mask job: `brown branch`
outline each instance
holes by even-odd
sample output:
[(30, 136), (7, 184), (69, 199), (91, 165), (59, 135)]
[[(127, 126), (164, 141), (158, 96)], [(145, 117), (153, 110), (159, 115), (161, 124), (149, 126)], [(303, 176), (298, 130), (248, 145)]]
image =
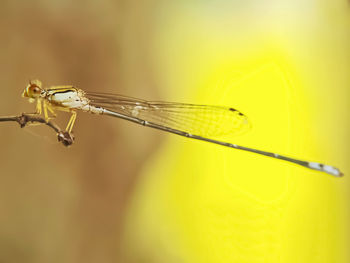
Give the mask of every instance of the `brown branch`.
[(22, 113), (21, 115), (17, 116), (6, 116), (0, 117), (0, 122), (13, 121), (17, 122), (20, 126), (22, 128), (23, 128), (29, 123), (39, 123), (44, 124), (48, 126), (54, 130), (57, 134), (58, 140), (60, 142), (65, 146), (70, 146), (74, 141), (74, 135), (66, 131), (61, 130), (58, 125), (51, 121), (47, 122), (44, 118), (37, 114), (32, 114)]

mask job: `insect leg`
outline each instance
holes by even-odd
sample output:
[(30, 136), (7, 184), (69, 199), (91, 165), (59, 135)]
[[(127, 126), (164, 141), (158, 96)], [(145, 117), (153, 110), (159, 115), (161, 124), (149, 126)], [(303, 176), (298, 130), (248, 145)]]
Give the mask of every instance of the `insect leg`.
[(54, 117), (56, 117), (56, 114), (50, 105), (47, 105), (47, 108), (53, 116)]
[(42, 112), (42, 104), (41, 99), (37, 99), (37, 102), (35, 114), (39, 114), (39, 116)]
[(72, 111), (72, 115), (67, 125), (66, 130), (68, 133), (71, 133), (73, 127), (75, 122), (77, 113), (74, 111)]
[(48, 122), (50, 118), (49, 118), (47, 110), (47, 105), (45, 101), (43, 103), (43, 109), (44, 113), (45, 121)]

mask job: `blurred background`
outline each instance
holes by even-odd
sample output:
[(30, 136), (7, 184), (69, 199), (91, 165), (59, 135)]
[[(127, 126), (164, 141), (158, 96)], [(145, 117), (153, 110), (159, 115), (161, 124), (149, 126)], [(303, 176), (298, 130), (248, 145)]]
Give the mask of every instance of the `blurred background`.
[[(35, 107), (20, 96), (29, 79), (39, 78), (45, 86), (72, 84), (79, 88), (90, 91), (118, 93), (150, 100), (160, 100), (232, 106), (247, 114), (252, 124), (252, 130), (241, 136), (226, 136), (219, 139), (250, 147), (271, 151), (303, 159), (327, 163), (341, 168), (346, 176), (342, 178), (336, 178), (273, 159), (171, 135), (112, 118), (79, 113), (74, 130), (76, 141), (70, 148), (63, 148), (50, 128), (37, 126), (20, 129), (16, 123), (0, 123), (0, 262), (123, 262), (128, 263), (199, 262), (350, 262), (349, 242), (350, 228), (349, 188), (350, 184), (349, 133), (350, 3), (345, 0), (274, 0), (162, 1), (158, 0), (42, 1), (2, 1), (0, 11), (0, 79), (1, 85), (0, 116), (32, 112)], [(60, 112), (57, 123), (64, 128), (69, 115)]]

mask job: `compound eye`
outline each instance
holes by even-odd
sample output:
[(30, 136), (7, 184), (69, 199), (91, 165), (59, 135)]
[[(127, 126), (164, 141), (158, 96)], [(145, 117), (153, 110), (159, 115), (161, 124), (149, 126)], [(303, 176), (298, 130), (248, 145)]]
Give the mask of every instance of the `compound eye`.
[(34, 94), (38, 94), (41, 93), (41, 89), (36, 85), (31, 85), (30, 87), (30, 91)]

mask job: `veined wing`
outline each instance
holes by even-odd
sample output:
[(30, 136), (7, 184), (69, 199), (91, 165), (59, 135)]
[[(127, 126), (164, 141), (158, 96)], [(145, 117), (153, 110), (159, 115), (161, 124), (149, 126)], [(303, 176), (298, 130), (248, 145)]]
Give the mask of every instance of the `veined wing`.
[(97, 107), (101, 107), (111, 111), (142, 120), (148, 121), (158, 125), (201, 136), (217, 136), (227, 134), (240, 134), (248, 130), (250, 126), (247, 117), (236, 109), (227, 107), (168, 102), (154, 101), (147, 101), (130, 97), (119, 95), (104, 93), (86, 92), (85, 96), (90, 100), (90, 104)]

